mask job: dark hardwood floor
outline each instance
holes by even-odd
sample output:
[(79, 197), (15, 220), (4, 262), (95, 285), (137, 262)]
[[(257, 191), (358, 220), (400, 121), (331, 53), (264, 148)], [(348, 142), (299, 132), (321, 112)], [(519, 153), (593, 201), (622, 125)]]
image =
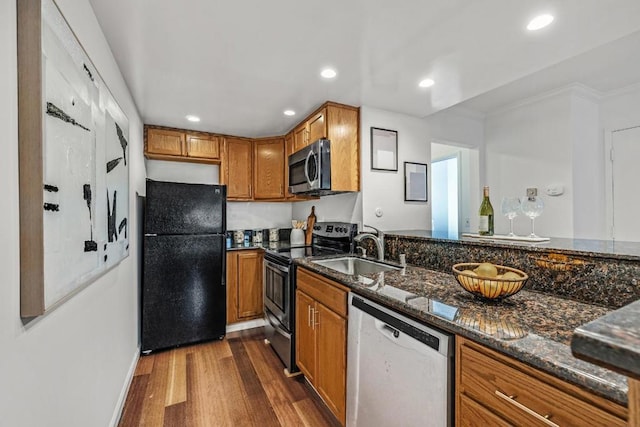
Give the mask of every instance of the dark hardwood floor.
[(264, 343), (264, 334), (262, 327), (230, 334), (223, 340), (169, 350), (140, 358), (125, 404), (120, 423), (121, 427), (138, 426), (332, 426), (337, 424), (331, 415), (301, 376), (288, 379), (284, 374), (282, 364), (271, 348)]

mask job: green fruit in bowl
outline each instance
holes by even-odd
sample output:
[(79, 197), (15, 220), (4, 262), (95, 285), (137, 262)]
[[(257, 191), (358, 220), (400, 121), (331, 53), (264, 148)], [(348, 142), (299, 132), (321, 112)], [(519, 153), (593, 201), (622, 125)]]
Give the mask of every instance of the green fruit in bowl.
[(481, 263), (479, 266), (474, 269), (475, 273), (479, 276), (484, 277), (491, 277), (489, 278), (495, 277), (498, 275), (498, 271), (495, 265), (494, 265), (490, 263)]
[(507, 279), (511, 280), (516, 279), (521, 279), (521, 276), (514, 272), (510, 271), (509, 271), (505, 273), (504, 272), (503, 279)]

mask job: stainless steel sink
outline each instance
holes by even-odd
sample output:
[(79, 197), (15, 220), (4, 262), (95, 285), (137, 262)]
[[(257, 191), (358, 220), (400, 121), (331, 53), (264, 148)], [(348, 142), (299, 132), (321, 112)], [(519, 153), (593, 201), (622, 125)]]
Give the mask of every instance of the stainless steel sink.
[(385, 271), (398, 270), (401, 268), (357, 257), (343, 257), (337, 258), (310, 261), (327, 268), (332, 269), (343, 274), (354, 275), (371, 274)]

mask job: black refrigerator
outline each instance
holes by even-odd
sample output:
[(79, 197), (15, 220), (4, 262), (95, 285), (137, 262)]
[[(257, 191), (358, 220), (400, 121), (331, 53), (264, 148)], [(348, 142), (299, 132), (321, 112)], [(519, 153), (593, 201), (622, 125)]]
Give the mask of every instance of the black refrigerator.
[(147, 180), (144, 225), (143, 272), (141, 299), (141, 327), (142, 343), (141, 350), (143, 354), (156, 350), (215, 339), (221, 339), (225, 336), (226, 316), (225, 238), (226, 226), (226, 187), (215, 185), (187, 184)]

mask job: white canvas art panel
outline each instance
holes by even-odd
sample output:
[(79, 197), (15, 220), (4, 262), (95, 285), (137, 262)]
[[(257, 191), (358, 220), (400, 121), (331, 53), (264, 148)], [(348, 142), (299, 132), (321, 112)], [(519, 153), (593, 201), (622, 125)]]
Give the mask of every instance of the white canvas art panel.
[(41, 29), (42, 45), (42, 74), (41, 78), (42, 108), (42, 187), (44, 201), (42, 218), (44, 311), (51, 310), (129, 255), (129, 190), (128, 121), (58, 9), (51, 0), (43, 0)]

